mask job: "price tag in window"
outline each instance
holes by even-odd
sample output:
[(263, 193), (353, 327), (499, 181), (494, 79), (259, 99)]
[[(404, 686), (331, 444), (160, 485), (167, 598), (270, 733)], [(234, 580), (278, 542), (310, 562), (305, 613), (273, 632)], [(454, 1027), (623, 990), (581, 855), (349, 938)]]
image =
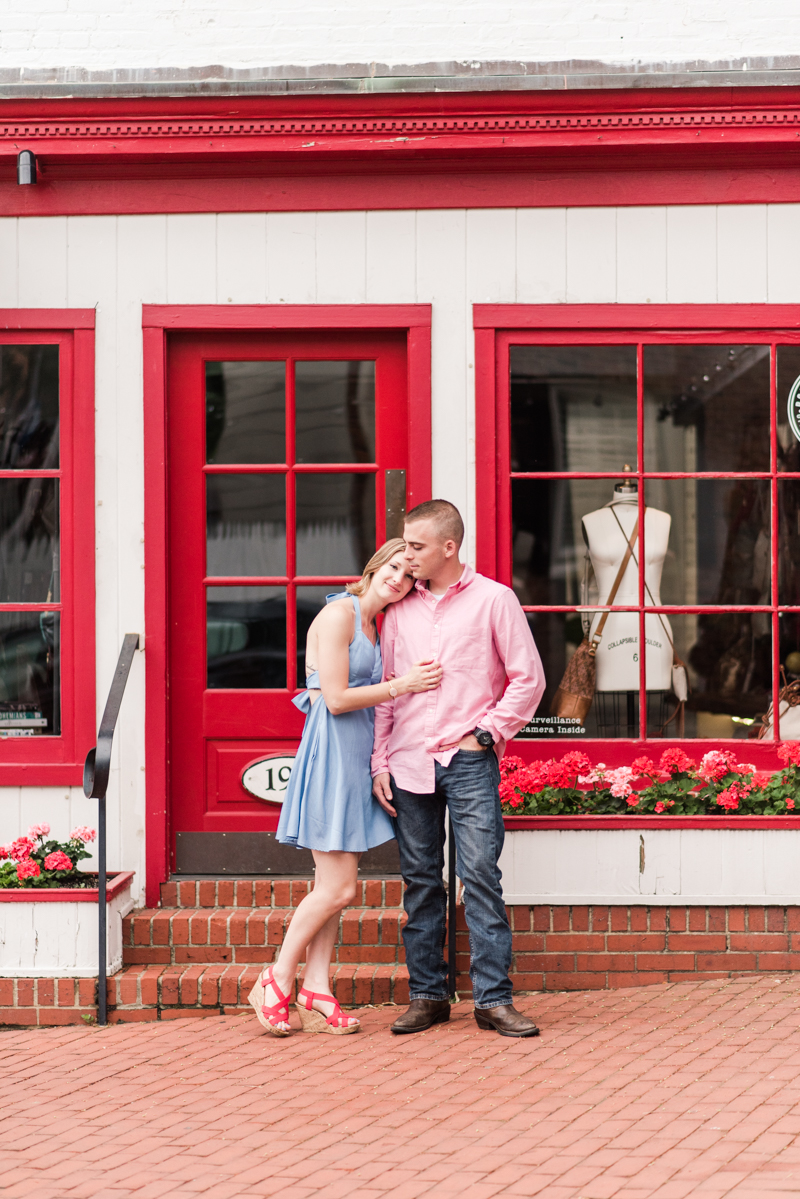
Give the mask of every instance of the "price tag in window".
[(244, 789), (251, 795), (266, 802), (282, 804), (295, 759), (293, 755), (282, 755), (265, 758), (249, 764), (242, 773), (241, 782)]
[(800, 442), (800, 375), (793, 384), (790, 390), (788, 400), (788, 420), (796, 439)]

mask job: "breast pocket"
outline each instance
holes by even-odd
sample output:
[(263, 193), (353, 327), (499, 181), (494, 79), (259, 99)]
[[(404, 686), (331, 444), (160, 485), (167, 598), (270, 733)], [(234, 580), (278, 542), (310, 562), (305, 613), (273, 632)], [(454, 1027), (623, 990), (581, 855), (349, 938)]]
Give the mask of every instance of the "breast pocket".
[(444, 667), (466, 672), (482, 668), (486, 661), (485, 632), (480, 626), (460, 626), (452, 630), (446, 630), (442, 639), (441, 659)]

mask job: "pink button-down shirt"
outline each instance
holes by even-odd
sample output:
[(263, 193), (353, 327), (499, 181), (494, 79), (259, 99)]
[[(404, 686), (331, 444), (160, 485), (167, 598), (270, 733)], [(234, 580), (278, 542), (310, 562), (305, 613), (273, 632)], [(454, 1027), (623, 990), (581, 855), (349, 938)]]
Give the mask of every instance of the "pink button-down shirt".
[(372, 774), (390, 771), (399, 787), (420, 795), (435, 791), (435, 760), (447, 767), (455, 754), (458, 742), (478, 725), (494, 735), (496, 752), (501, 758), (506, 744), (534, 715), (545, 685), (541, 661), (524, 614), (512, 590), (465, 566), (461, 578), (436, 600), (421, 580), (404, 600), (388, 607), (381, 634), (384, 678), (405, 674), (415, 662), (427, 658), (440, 660), (443, 668), (442, 686), (432, 692), (401, 695), (393, 701), (376, 706), (374, 748), (371, 762)]

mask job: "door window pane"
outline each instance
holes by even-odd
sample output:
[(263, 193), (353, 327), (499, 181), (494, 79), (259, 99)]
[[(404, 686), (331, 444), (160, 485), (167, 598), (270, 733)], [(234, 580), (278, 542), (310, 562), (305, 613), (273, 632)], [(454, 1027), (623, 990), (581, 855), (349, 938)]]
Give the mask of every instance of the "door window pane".
[(215, 474), (206, 476), (207, 516), (207, 575), (212, 576), (284, 576), (286, 568), (286, 553), (285, 476), (281, 474)]
[(206, 362), (206, 462), (220, 464), (255, 464), (286, 463), (285, 413), (285, 363), (281, 361)]
[(655, 471), (768, 471), (770, 467), (769, 436), (770, 346), (747, 345), (729, 346), (644, 346), (645, 469)]
[(735, 480), (683, 479), (679, 480), (647, 480), (645, 494), (647, 506), (661, 535), (647, 541), (648, 581), (659, 574), (659, 561), (664, 567), (660, 602), (671, 605), (765, 605), (771, 602), (770, 484), (768, 480), (739, 479)]
[(295, 364), (296, 461), (300, 463), (375, 462), (375, 362), (352, 360), (347, 361), (300, 361)]
[(791, 606), (800, 606), (800, 480), (791, 479), (778, 481), (779, 531), (779, 604)]
[(637, 388), (636, 349), (632, 346), (564, 347), (513, 346), (510, 350), (511, 424), (511, 470), (523, 472), (548, 471), (621, 471), (626, 463), (636, 469), (637, 422), (636, 417)]
[(279, 587), (235, 587), (207, 587), (207, 686), (211, 689), (222, 688), (253, 689), (286, 688), (286, 589)]
[(0, 602), (46, 603), (59, 600), (58, 560), (59, 554), (58, 484), (56, 479), (35, 477), (0, 480)]
[(0, 737), (19, 736), (60, 735), (60, 617), (58, 612), (6, 612), (0, 612)]
[[(606, 601), (627, 547), (626, 536), (631, 535), (638, 512), (634, 485), (623, 477), (618, 480), (539, 480), (515, 479), (512, 483), (513, 587), (522, 604), (586, 604)], [(636, 565), (631, 560), (627, 567), (614, 602), (623, 606), (639, 604)], [(616, 497), (621, 530), (608, 505)]]
[(0, 345), (0, 469), (56, 469), (59, 465), (59, 351), (57, 345)]
[(777, 423), (778, 445), (778, 470), (800, 471), (800, 346), (778, 346), (777, 351)]
[(318, 586), (297, 586), (296, 591), (297, 639), (297, 686), (302, 689), (305, 685), (306, 673), (306, 641), (309, 627), (316, 616), (326, 605), (326, 595), (334, 594), (343, 589), (334, 584)]
[(316, 473), (296, 475), (297, 537), (297, 575), (360, 575), (366, 563), (375, 551), (375, 475), (363, 473)]

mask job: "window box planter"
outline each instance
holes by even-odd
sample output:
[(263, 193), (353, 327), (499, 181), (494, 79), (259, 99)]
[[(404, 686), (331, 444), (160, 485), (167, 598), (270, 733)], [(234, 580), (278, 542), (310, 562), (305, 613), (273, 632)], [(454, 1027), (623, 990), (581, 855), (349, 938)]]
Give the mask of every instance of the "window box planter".
[[(0, 890), (0, 977), (92, 977), (98, 974), (98, 889), (42, 888)], [(131, 887), (135, 872), (125, 871), (109, 875), (107, 895), (107, 973), (112, 974), (122, 967), (122, 919), (133, 907)]]
[(800, 904), (800, 816), (632, 816), (626, 815), (538, 816), (505, 816), (506, 840), (500, 863), (505, 900), (508, 905), (628, 904), (719, 906), (751, 904), (780, 906)]

